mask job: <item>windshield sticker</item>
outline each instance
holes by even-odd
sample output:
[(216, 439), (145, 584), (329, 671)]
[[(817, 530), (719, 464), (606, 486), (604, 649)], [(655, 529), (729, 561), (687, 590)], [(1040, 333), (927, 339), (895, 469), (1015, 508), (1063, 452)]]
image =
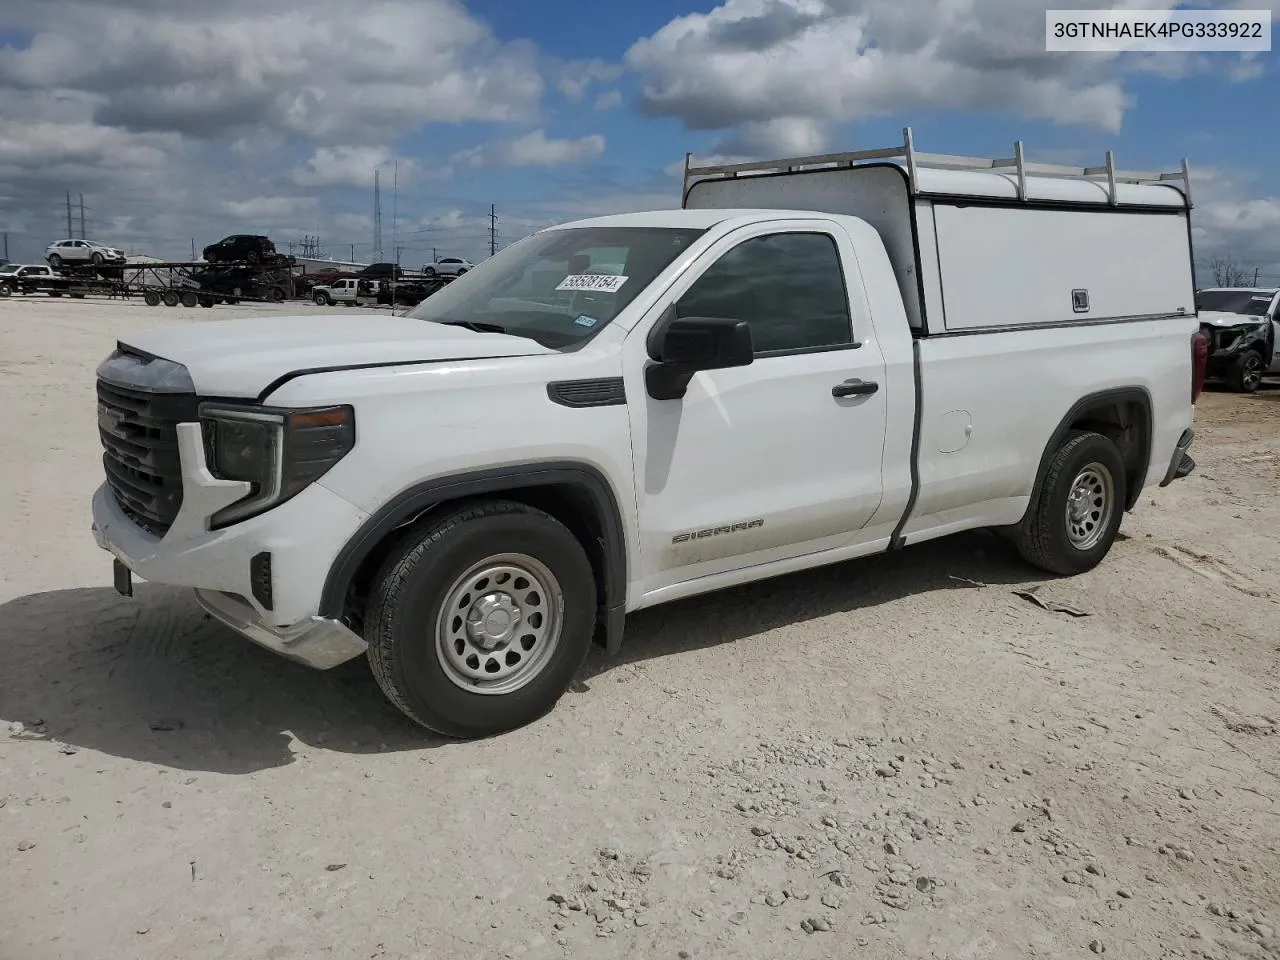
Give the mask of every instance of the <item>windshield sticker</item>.
[(555, 289), (559, 291), (596, 291), (610, 293), (616, 293), (627, 282), (628, 276), (600, 274), (570, 274)]
[(574, 323), (580, 326), (587, 327), (593, 327), (599, 322), (597, 318), (586, 315), (580, 315), (575, 319)]
[(1256, 302), (1261, 302), (1270, 303), (1272, 298), (1268, 296), (1255, 296), (1250, 299)]

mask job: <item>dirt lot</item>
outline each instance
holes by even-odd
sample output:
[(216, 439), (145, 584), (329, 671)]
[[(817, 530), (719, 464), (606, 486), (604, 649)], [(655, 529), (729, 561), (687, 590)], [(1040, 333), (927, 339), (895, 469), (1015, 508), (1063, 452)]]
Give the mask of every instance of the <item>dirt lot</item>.
[[(109, 562), (89, 536), (88, 499), (100, 480), (91, 372), (119, 334), (167, 321), (200, 322), (254, 311), (245, 307), (198, 311), (17, 299), (0, 304), (4, 534), (0, 541), (0, 959), (225, 958), (757, 957), (996, 958), (1114, 956), (1135, 958), (1280, 956), (1280, 388), (1249, 398), (1210, 393), (1199, 406), (1196, 475), (1144, 498), (1105, 565), (1085, 577), (1046, 583), (1010, 557), (1000, 541), (976, 534), (635, 615), (619, 658), (594, 654), (556, 712), (530, 728), (483, 743), (429, 740), (384, 702), (362, 661), (322, 674), (274, 658), (206, 619), (183, 591), (142, 583), (131, 601), (111, 591)], [(1011, 591), (1043, 582), (1042, 594), (1090, 613), (1082, 619), (1041, 609)]]

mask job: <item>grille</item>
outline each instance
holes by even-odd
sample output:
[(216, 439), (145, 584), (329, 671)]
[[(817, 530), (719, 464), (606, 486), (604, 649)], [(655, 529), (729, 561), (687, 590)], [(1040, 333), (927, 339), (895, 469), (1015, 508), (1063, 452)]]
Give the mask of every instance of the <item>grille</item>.
[(104, 450), (103, 460), (107, 481), (121, 509), (144, 529), (155, 535), (163, 535), (175, 520), (182, 503), (182, 480), (176, 428), (178, 423), (196, 421), (198, 398), (193, 394), (156, 393), (127, 388), (99, 379), (97, 385), (99, 434)]

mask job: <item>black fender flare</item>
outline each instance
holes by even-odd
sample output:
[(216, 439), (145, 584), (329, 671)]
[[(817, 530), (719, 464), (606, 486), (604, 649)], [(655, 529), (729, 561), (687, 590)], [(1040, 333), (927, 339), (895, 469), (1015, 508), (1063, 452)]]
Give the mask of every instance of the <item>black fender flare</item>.
[(627, 556), (625, 532), (617, 496), (603, 472), (585, 462), (559, 461), (516, 465), (452, 474), (427, 480), (403, 490), (369, 516), (334, 559), (324, 582), (318, 612), (322, 618), (341, 619), (350, 585), (362, 564), (389, 533), (413, 520), (436, 505), (465, 498), (502, 494), (536, 486), (563, 485), (575, 487), (590, 498), (600, 520), (603, 535), (600, 540), (604, 589), (600, 618), (607, 650), (613, 654), (620, 645), (624, 626), (627, 583)]
[(1110, 389), (1090, 394), (1077, 400), (1064, 416), (1050, 437), (1041, 457), (1028, 506), (1028, 511), (1034, 509), (1043, 488), (1052, 456), (1060, 446), (1076, 420), (1089, 408), (1110, 403), (1132, 403), (1137, 405), (1142, 412), (1142, 418), (1139, 422), (1144, 453), (1134, 475), (1134, 480), (1127, 492), (1125, 509), (1130, 512), (1136, 505), (1147, 476), (1153, 440), (1153, 406), (1151, 396), (1147, 389), (1137, 386)]

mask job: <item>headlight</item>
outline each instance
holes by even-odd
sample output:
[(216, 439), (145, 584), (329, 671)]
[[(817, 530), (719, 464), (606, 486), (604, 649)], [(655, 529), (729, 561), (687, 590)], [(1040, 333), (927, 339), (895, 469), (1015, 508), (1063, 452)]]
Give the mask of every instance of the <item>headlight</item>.
[(246, 481), (252, 485), (248, 496), (214, 514), (209, 524), (213, 530), (255, 516), (292, 498), (322, 476), (354, 447), (355, 438), (354, 411), (349, 405), (295, 409), (203, 403), (199, 411), (205, 440), (206, 458), (210, 471), (221, 479)]

